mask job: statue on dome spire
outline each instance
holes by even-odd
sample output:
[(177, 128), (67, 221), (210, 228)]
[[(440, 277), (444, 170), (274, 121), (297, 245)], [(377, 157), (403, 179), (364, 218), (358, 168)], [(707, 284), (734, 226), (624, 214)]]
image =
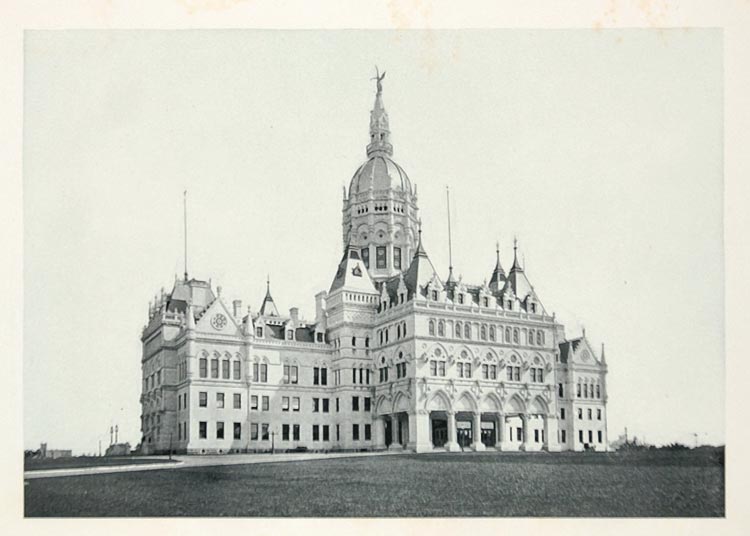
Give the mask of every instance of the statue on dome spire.
[(377, 66), (375, 66), (376, 68), (376, 77), (372, 78), (372, 80), (376, 80), (377, 88), (377, 94), (378, 96), (382, 94), (382, 81), (386, 75), (386, 71), (384, 71), (381, 75)]

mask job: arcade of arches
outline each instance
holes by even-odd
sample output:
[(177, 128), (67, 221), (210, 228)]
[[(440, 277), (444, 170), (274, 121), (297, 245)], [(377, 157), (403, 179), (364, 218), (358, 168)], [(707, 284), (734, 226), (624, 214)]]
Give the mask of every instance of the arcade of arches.
[(538, 451), (542, 450), (559, 451), (557, 421), (542, 396), (537, 396), (527, 404), (518, 395), (514, 396), (504, 405), (495, 396), (486, 396), (479, 405), (474, 398), (464, 392), (453, 404), (444, 392), (440, 391), (431, 397), (423, 409), (411, 410), (407, 397), (400, 397), (392, 406), (381, 399), (374, 420), (374, 448), (397, 450), (404, 449), (426, 452), (437, 450), (457, 451), (468, 450)]

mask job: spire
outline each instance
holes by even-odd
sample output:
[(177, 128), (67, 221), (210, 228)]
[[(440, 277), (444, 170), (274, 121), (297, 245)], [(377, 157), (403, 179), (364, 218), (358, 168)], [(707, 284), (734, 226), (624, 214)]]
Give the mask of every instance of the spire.
[(427, 256), (422, 244), (422, 222), (421, 217), (418, 221), (418, 243), (417, 248), (415, 252), (414, 257), (419, 256)]
[(605, 351), (605, 346), (603, 342), (601, 345), (601, 358), (600, 360), (602, 364), (606, 364)]
[(260, 310), (260, 316), (279, 316), (279, 314), (276, 306), (270, 292), (270, 274), (267, 277), (267, 291)]
[(421, 219), (418, 222), (418, 232), (419, 234), (418, 245), (411, 262), (403, 277), (408, 290), (411, 295), (421, 292), (426, 285), (435, 277), (439, 278), (424, 248), (422, 241), (422, 228)]
[(188, 279), (188, 270), (187, 247), (187, 194), (187, 190), (184, 190), (184, 252), (184, 279), (187, 283)]
[(518, 242), (516, 237), (514, 237), (514, 259), (513, 264), (511, 270), (511, 272), (518, 271), (522, 272), (523, 270), (522, 266), (519, 264), (517, 256), (517, 242)]
[(455, 280), (453, 275), (452, 254), (451, 222), (450, 205), (450, 194), (449, 187), (446, 186), (447, 211), (448, 233), (449, 266), (449, 272), (448, 277), (445, 284), (449, 287), (448, 289), (450, 292), (455, 284)]
[(491, 276), (489, 285), (490, 289), (496, 292), (500, 291), (502, 288), (506, 279), (506, 275), (501, 265), (500, 259), (499, 248), (499, 240), (496, 244), (496, 265)]
[(389, 119), (382, 100), (382, 82), (386, 74), (385, 70), (381, 75), (376, 65), (376, 76), (371, 80), (376, 80), (377, 90), (374, 105), (370, 117), (370, 142), (367, 147), (367, 156), (369, 157), (378, 153), (384, 153), (392, 157), (393, 149), (390, 140)]

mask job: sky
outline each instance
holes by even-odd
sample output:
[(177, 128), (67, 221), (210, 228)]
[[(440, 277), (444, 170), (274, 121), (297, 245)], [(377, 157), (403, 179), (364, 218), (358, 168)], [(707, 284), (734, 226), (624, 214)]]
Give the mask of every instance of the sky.
[(475, 284), (491, 276), (498, 240), (505, 269), (511, 265), (513, 237), (517, 235), (527, 274), (547, 311), (554, 311), (571, 338), (585, 330), (595, 349), (605, 343), (608, 366), (608, 427), (611, 440), (623, 430), (655, 443), (724, 443), (724, 269), (722, 227), (722, 44), (720, 30), (254, 31), (27, 31), (24, 70), (24, 445), (93, 452), (109, 442), (109, 427), (117, 423), (122, 441), (139, 441), (141, 329), (146, 320), (149, 300), (183, 271), (183, 190), (188, 190), (189, 274), (222, 286), (224, 298), (259, 308), (269, 274), (272, 292), (281, 311), (298, 306), (305, 317), (314, 318), (314, 293), (329, 287), (341, 253), (341, 192), (365, 157), (376, 64), (386, 74), (383, 98), (390, 117), (394, 157), (417, 186), (424, 244), (434, 265), (447, 274), (448, 246), (445, 187), (450, 186), (454, 271)]

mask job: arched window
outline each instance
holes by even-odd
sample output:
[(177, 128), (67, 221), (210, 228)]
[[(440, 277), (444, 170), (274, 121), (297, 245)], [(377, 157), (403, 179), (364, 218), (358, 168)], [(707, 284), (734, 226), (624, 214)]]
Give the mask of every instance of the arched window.
[(438, 336), (443, 337), (445, 334), (445, 325), (444, 321), (440, 320), (438, 324)]
[(464, 334), (466, 339), (470, 339), (471, 337), (471, 327), (469, 323), (467, 322), (464, 327)]
[(207, 376), (207, 358), (203, 357), (202, 356), (199, 360), (199, 374), (200, 378), (206, 378)]
[(534, 334), (535, 333), (533, 329), (531, 330), (529, 330), (528, 341), (529, 345), (533, 345), (535, 341)]
[(505, 342), (510, 342), (511, 340), (511, 329), (510, 327), (506, 327), (505, 330)]
[(430, 337), (435, 335), (435, 322), (432, 320), (430, 320), (429, 323), (429, 328), (428, 328)]
[(398, 324), (397, 327), (397, 339), (400, 339), (401, 337), (401, 324)]
[(229, 379), (230, 377), (230, 362), (227, 358), (222, 361), (222, 379)]
[(513, 342), (516, 344), (520, 343), (519, 342), (519, 330), (518, 328), (514, 328), (513, 331)]
[(588, 398), (588, 383), (584, 383), (583, 386), (583, 396), (584, 398)]
[(462, 336), (462, 325), (460, 322), (456, 322), (455, 327), (455, 337), (457, 338), (461, 338)]
[(542, 346), (544, 343), (544, 339), (543, 332), (541, 331), (537, 331), (537, 345)]
[(219, 376), (219, 361), (216, 357), (211, 360), (211, 378), (218, 378)]
[(598, 384), (596, 384), (596, 397), (597, 399), (601, 398), (600, 385)]
[(490, 326), (489, 331), (489, 339), (494, 342), (496, 339), (496, 331), (494, 326)]
[(486, 341), (487, 339), (487, 327), (484, 325), (482, 325), (480, 329), (480, 336), (483, 341)]
[(582, 389), (580, 381), (577, 385), (577, 387), (576, 394), (578, 398), (580, 398), (582, 394)]
[(236, 380), (240, 380), (241, 378), (241, 362), (239, 359), (235, 359), (232, 363), (233, 367), (233, 379)]
[(405, 322), (403, 322), (402, 327), (402, 336), (405, 337), (406, 337), (407, 331), (407, 327)]

